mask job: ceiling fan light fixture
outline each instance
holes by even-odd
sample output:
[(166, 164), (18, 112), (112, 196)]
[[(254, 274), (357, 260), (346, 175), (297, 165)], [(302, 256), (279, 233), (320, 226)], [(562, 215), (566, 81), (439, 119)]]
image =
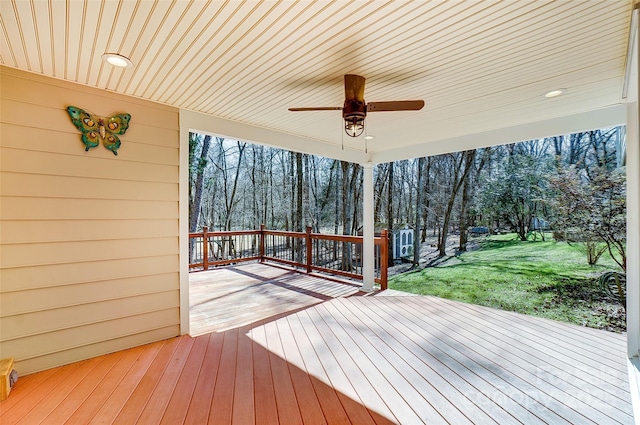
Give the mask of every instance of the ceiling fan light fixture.
[(117, 67), (124, 68), (128, 68), (133, 65), (130, 59), (120, 54), (114, 53), (106, 53), (102, 55), (102, 60), (111, 65)]
[(543, 94), (543, 97), (548, 98), (552, 98), (557, 97), (565, 93), (566, 93), (567, 89), (563, 88), (558, 88), (560, 89), (556, 89), (548, 91)]
[(344, 118), (345, 126), (345, 131), (348, 136), (353, 137), (359, 137), (364, 131), (364, 116), (358, 115), (351, 115), (353, 116), (348, 116)]

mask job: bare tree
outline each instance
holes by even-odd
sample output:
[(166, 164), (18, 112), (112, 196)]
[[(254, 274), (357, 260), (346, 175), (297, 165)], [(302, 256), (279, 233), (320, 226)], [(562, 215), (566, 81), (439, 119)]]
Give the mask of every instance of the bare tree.
[[(300, 232), (302, 231), (303, 207), (303, 190), (304, 186), (303, 169), (303, 153), (295, 153), (296, 175), (296, 204), (294, 220), (294, 231)], [(302, 262), (302, 257), (303, 247), (301, 239), (295, 239), (295, 257), (297, 262)]]
[(416, 196), (415, 219), (413, 241), (413, 267), (419, 267), (420, 251), (420, 232), (421, 230), (420, 221), (423, 214), (423, 198), (422, 185), (425, 157), (420, 157), (418, 161), (417, 170), (417, 176), (418, 176), (416, 188)]
[(474, 188), (485, 165), (489, 161), (492, 152), (491, 148), (486, 148), (482, 150), (482, 155), (479, 163), (473, 162), (472, 166), (473, 168), (464, 180), (460, 209), (459, 228), (460, 237), (458, 251), (463, 252), (467, 250), (468, 234), (467, 229), (471, 223), (469, 216), (469, 212), (473, 198)]
[(237, 158), (235, 166), (235, 172), (232, 178), (229, 174), (231, 170), (227, 163), (227, 158), (223, 144), (224, 140), (223, 138), (216, 138), (220, 148), (220, 158), (221, 160), (219, 166), (221, 171), (224, 184), (224, 189), (223, 193), (225, 210), (224, 213), (225, 218), (224, 223), (224, 230), (232, 230), (232, 223), (233, 225), (232, 214), (237, 202), (236, 197), (241, 170), (240, 165), (242, 161), (246, 143), (240, 142), (236, 142), (237, 150)]
[(427, 157), (426, 169), (424, 173), (424, 186), (423, 190), (424, 194), (424, 198), (422, 212), (422, 220), (424, 224), (422, 228), (421, 235), (420, 239), (423, 244), (426, 240), (427, 233), (430, 204), (431, 197), (430, 193), (431, 171), (432, 157)]
[(454, 167), (452, 175), (452, 184), (449, 198), (443, 219), (442, 229), (438, 244), (439, 257), (444, 257), (446, 254), (446, 245), (448, 236), (449, 226), (454, 205), (455, 199), (463, 183), (471, 170), (471, 166), (475, 158), (476, 150), (468, 150), (454, 156)]
[[(351, 230), (351, 203), (352, 199), (350, 195), (350, 173), (351, 163), (344, 161), (340, 162), (342, 174), (342, 220), (343, 227), (342, 234), (345, 235), (349, 235)], [(351, 271), (353, 267), (351, 255), (351, 248), (350, 244), (342, 242), (342, 260), (341, 269), (345, 271)]]
[[(388, 227), (389, 231), (393, 232), (394, 222), (393, 196), (394, 188), (394, 162), (390, 162), (388, 169), (387, 204), (387, 219)], [(394, 258), (393, 254), (394, 250), (394, 239), (393, 237), (389, 239), (388, 250), (389, 250), (388, 257), (388, 265), (393, 267), (394, 263)]]
[[(189, 133), (190, 155), (190, 172), (189, 211), (190, 215), (189, 226), (189, 231), (193, 232), (197, 231), (200, 214), (203, 190), (205, 169), (207, 165), (207, 159), (208, 151), (210, 146), (211, 136), (207, 135), (202, 137), (194, 133)], [(202, 146), (199, 158), (195, 156), (195, 151), (200, 138), (202, 141)]]

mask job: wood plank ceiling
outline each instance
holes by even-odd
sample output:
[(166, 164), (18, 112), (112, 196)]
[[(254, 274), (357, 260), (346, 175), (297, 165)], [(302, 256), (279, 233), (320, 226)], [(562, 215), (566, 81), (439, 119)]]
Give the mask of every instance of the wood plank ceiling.
[[(360, 146), (363, 141), (343, 136), (340, 111), (294, 113), (286, 110), (293, 106), (342, 106), (344, 97), (342, 75), (353, 72), (367, 77), (366, 101), (425, 99), (426, 107), (420, 112), (371, 113), (367, 117), (367, 132), (376, 136), (368, 148), (374, 152), (579, 113), (621, 103), (632, 0), (379, 1), (148, 1), (0, 0), (0, 64), (105, 89), (335, 145)], [(114, 51), (129, 57), (135, 66), (118, 70), (102, 62), (101, 54)], [(548, 100), (540, 95), (555, 88), (568, 89), (565, 95)], [(93, 111), (104, 114), (115, 111)]]

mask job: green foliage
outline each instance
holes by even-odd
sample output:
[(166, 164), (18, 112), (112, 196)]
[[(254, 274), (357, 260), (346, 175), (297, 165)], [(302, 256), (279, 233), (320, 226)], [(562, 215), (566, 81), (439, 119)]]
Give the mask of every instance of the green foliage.
[(544, 200), (548, 194), (546, 174), (552, 169), (553, 159), (549, 154), (534, 155), (526, 149), (526, 144), (509, 145), (506, 156), (498, 160), (491, 173), (485, 175), (481, 182), (483, 190), (479, 192), (476, 200), (480, 210), (490, 223), (504, 222), (517, 232), (521, 240), (526, 240), (532, 220), (544, 209)]
[(588, 175), (574, 167), (566, 169), (559, 170), (556, 175), (548, 178), (558, 194), (551, 201), (557, 214), (555, 222), (557, 228), (561, 230), (568, 241), (579, 242), (585, 245), (589, 264), (595, 264), (605, 248), (622, 270), (626, 270), (626, 177), (622, 171), (610, 171), (603, 167), (592, 170)]
[(563, 242), (549, 241), (520, 241), (518, 234), (513, 234), (491, 236), (482, 241), (480, 249), (462, 254), (437, 267), (428, 268), (392, 277), (389, 283), (389, 288), (420, 294), (431, 295), (583, 325), (619, 331), (624, 330), (624, 310), (612, 298), (601, 290), (593, 276), (594, 271), (602, 270), (615, 264), (609, 257), (601, 259), (602, 266), (591, 267), (585, 264), (580, 248)]

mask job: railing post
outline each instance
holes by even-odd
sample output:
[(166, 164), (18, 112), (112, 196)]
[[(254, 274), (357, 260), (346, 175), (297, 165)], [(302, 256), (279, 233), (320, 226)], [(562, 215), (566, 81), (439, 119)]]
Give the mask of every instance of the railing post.
[(306, 269), (307, 273), (311, 273), (312, 269), (312, 240), (311, 236), (312, 228), (311, 226), (306, 226)]
[(382, 243), (380, 247), (380, 280), (381, 290), (386, 290), (388, 287), (388, 245), (389, 241), (388, 236), (388, 230), (382, 228), (380, 238), (381, 236)]
[(259, 232), (260, 242), (259, 254), (260, 258), (259, 261), (263, 263), (265, 260), (264, 261), (265, 251), (265, 225), (261, 223), (260, 228), (260, 234)]
[(207, 226), (203, 226), (203, 268), (204, 270), (208, 270), (208, 265), (209, 267), (208, 260), (208, 228)]

